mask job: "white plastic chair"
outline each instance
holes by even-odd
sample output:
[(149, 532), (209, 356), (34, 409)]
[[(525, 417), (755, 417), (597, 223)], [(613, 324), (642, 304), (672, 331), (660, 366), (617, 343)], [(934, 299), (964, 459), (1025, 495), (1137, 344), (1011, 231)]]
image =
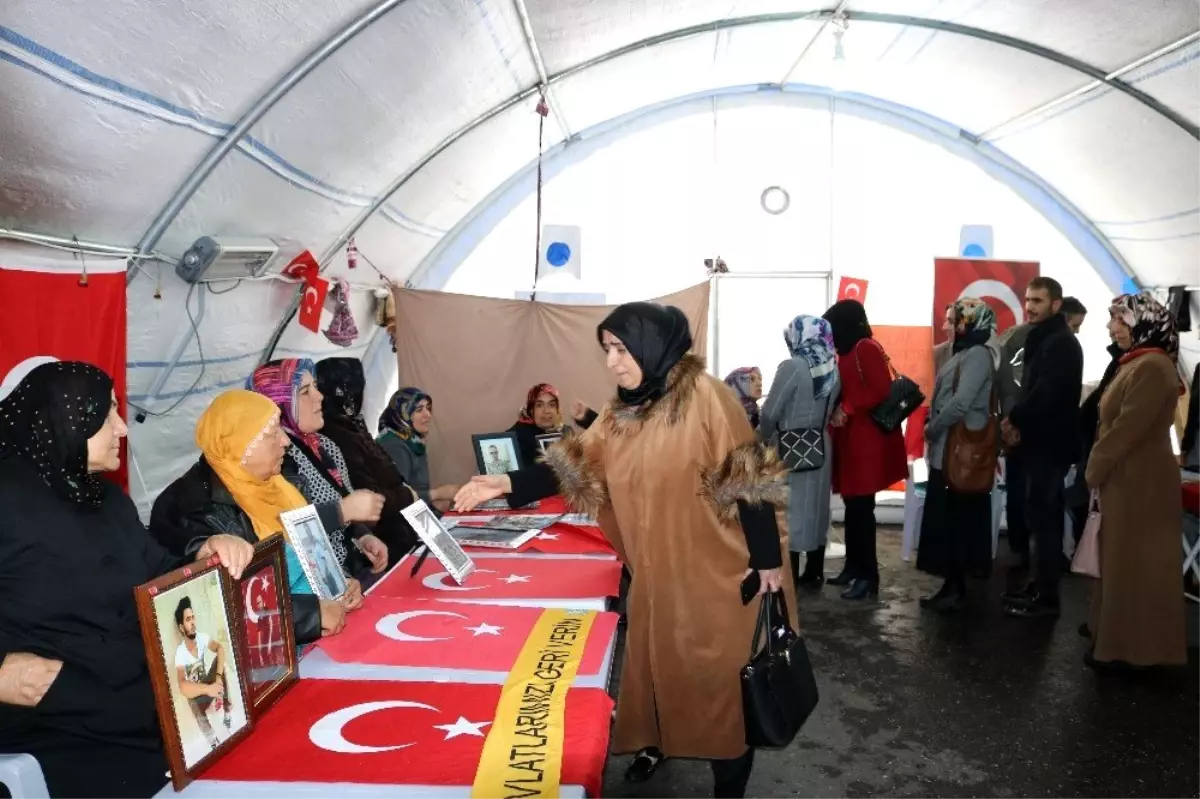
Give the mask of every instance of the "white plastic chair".
[(0, 783), (6, 787), (14, 799), (48, 799), (49, 793), (39, 763), (31, 754), (0, 754)]

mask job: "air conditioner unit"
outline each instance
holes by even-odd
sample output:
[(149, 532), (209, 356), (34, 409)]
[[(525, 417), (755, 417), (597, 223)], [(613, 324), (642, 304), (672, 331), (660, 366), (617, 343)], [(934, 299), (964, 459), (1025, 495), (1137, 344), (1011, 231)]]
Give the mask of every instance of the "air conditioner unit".
[(269, 239), (250, 239), (216, 238), (205, 236), (198, 239), (184, 254), (176, 266), (176, 274), (188, 283), (207, 281), (232, 280), (259, 277), (269, 270), (279, 251), (278, 245)]

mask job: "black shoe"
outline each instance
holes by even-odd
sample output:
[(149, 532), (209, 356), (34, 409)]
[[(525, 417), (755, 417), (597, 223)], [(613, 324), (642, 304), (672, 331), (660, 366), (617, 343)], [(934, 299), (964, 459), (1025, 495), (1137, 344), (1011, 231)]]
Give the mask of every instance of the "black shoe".
[(878, 582), (859, 578), (853, 580), (849, 588), (841, 593), (841, 598), (852, 601), (857, 601), (865, 599), (869, 596), (872, 600), (878, 597), (879, 589)]
[[(818, 589), (826, 582), (823, 571), (825, 548), (821, 547), (806, 553), (805, 567), (803, 573), (799, 574), (796, 583), (797, 587), (813, 590)], [(798, 561), (798, 553), (792, 553)]]
[(1004, 592), (1001, 596), (1002, 601), (1007, 604), (1020, 603), (1025, 603), (1036, 600), (1038, 593), (1035, 585), (1032, 583), (1017, 591)]
[(923, 608), (940, 612), (948, 612), (958, 610), (961, 606), (963, 598), (962, 591), (947, 584), (943, 585), (934, 595), (920, 598), (919, 605)]
[(1101, 673), (1122, 674), (1133, 674), (1145, 671), (1149, 668), (1145, 666), (1138, 666), (1122, 661), (1101, 661), (1094, 659), (1094, 650), (1090, 649), (1084, 653), (1083, 661), (1087, 666)]
[(827, 584), (835, 586), (845, 586), (850, 584), (855, 579), (851, 573), (847, 570), (843, 569), (844, 570), (835, 577), (827, 579)]
[(1077, 631), (1080, 636), (1088, 639), (1092, 638), (1092, 633), (1085, 622), (1078, 627)]
[(661, 750), (653, 747), (640, 750), (635, 756), (631, 765), (627, 768), (624, 777), (627, 782), (639, 783), (647, 781), (654, 773), (659, 765), (665, 758)]
[(1021, 618), (1045, 618), (1058, 617), (1060, 610), (1058, 602), (1043, 601), (1040, 597), (1031, 601), (1016, 602), (1006, 605), (1005, 613), (1011, 616)]

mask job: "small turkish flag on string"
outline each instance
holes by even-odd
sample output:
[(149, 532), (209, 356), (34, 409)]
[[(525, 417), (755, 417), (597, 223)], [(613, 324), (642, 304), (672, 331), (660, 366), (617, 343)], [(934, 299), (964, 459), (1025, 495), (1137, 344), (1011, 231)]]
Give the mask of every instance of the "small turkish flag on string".
[(621, 564), (614, 560), (586, 559), (568, 560), (528, 557), (508, 557), (478, 560), (474, 571), (466, 579), (463, 585), (457, 585), (435, 558), (428, 558), (414, 578), (406, 568), (395, 569), (371, 589), (372, 596), (457, 600), (530, 599), (564, 600), (555, 606), (573, 606), (570, 600), (597, 599), (618, 595), (621, 572)]
[[(280, 796), (298, 793), (295, 783), (352, 783), (415, 786), (472, 786), (486, 737), (493, 721), (503, 686), (448, 683), (400, 683), (396, 682), (304, 679), (299, 681), (258, 723), (252, 734), (208, 768), (201, 779), (282, 784)], [(585, 786), (589, 796), (599, 796), (602, 773), (608, 747), (612, 699), (601, 689), (569, 689), (566, 699), (561, 784)]]
[[(419, 601), (378, 596), (373, 592), (365, 600), (363, 607), (347, 617), (347, 625), (341, 634), (320, 640), (318, 646), (332, 659), (341, 663), (510, 672), (531, 630), (544, 611), (540, 608), (529, 608)], [(602, 668), (606, 652), (615, 635), (617, 618), (615, 613), (601, 612), (593, 622), (578, 673), (581, 677), (597, 674)]]
[(304, 293), (299, 311), (299, 320), (300, 324), (315, 333), (319, 331), (321, 315), (328, 290), (329, 284), (326, 280), (315, 276), (310, 279), (306, 279)]
[(848, 277), (842, 277), (840, 280), (837, 300), (855, 300), (865, 305), (868, 286), (868, 281), (864, 279)]

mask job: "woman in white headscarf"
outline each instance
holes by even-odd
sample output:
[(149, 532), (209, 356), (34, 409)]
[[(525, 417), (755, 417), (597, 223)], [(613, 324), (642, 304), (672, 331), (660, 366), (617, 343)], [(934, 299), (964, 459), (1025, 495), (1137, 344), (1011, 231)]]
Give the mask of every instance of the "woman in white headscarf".
[[(759, 433), (764, 442), (776, 444), (784, 461), (791, 469), (788, 478), (790, 494), (787, 517), (792, 573), (798, 575), (797, 586), (819, 589), (824, 583), (824, 556), (830, 522), (832, 455), (828, 425), (839, 400), (840, 384), (831, 326), (822, 318), (800, 314), (784, 330), (784, 338), (792, 357), (780, 363), (762, 412)], [(804, 572), (799, 574), (800, 552), (807, 553)]]

